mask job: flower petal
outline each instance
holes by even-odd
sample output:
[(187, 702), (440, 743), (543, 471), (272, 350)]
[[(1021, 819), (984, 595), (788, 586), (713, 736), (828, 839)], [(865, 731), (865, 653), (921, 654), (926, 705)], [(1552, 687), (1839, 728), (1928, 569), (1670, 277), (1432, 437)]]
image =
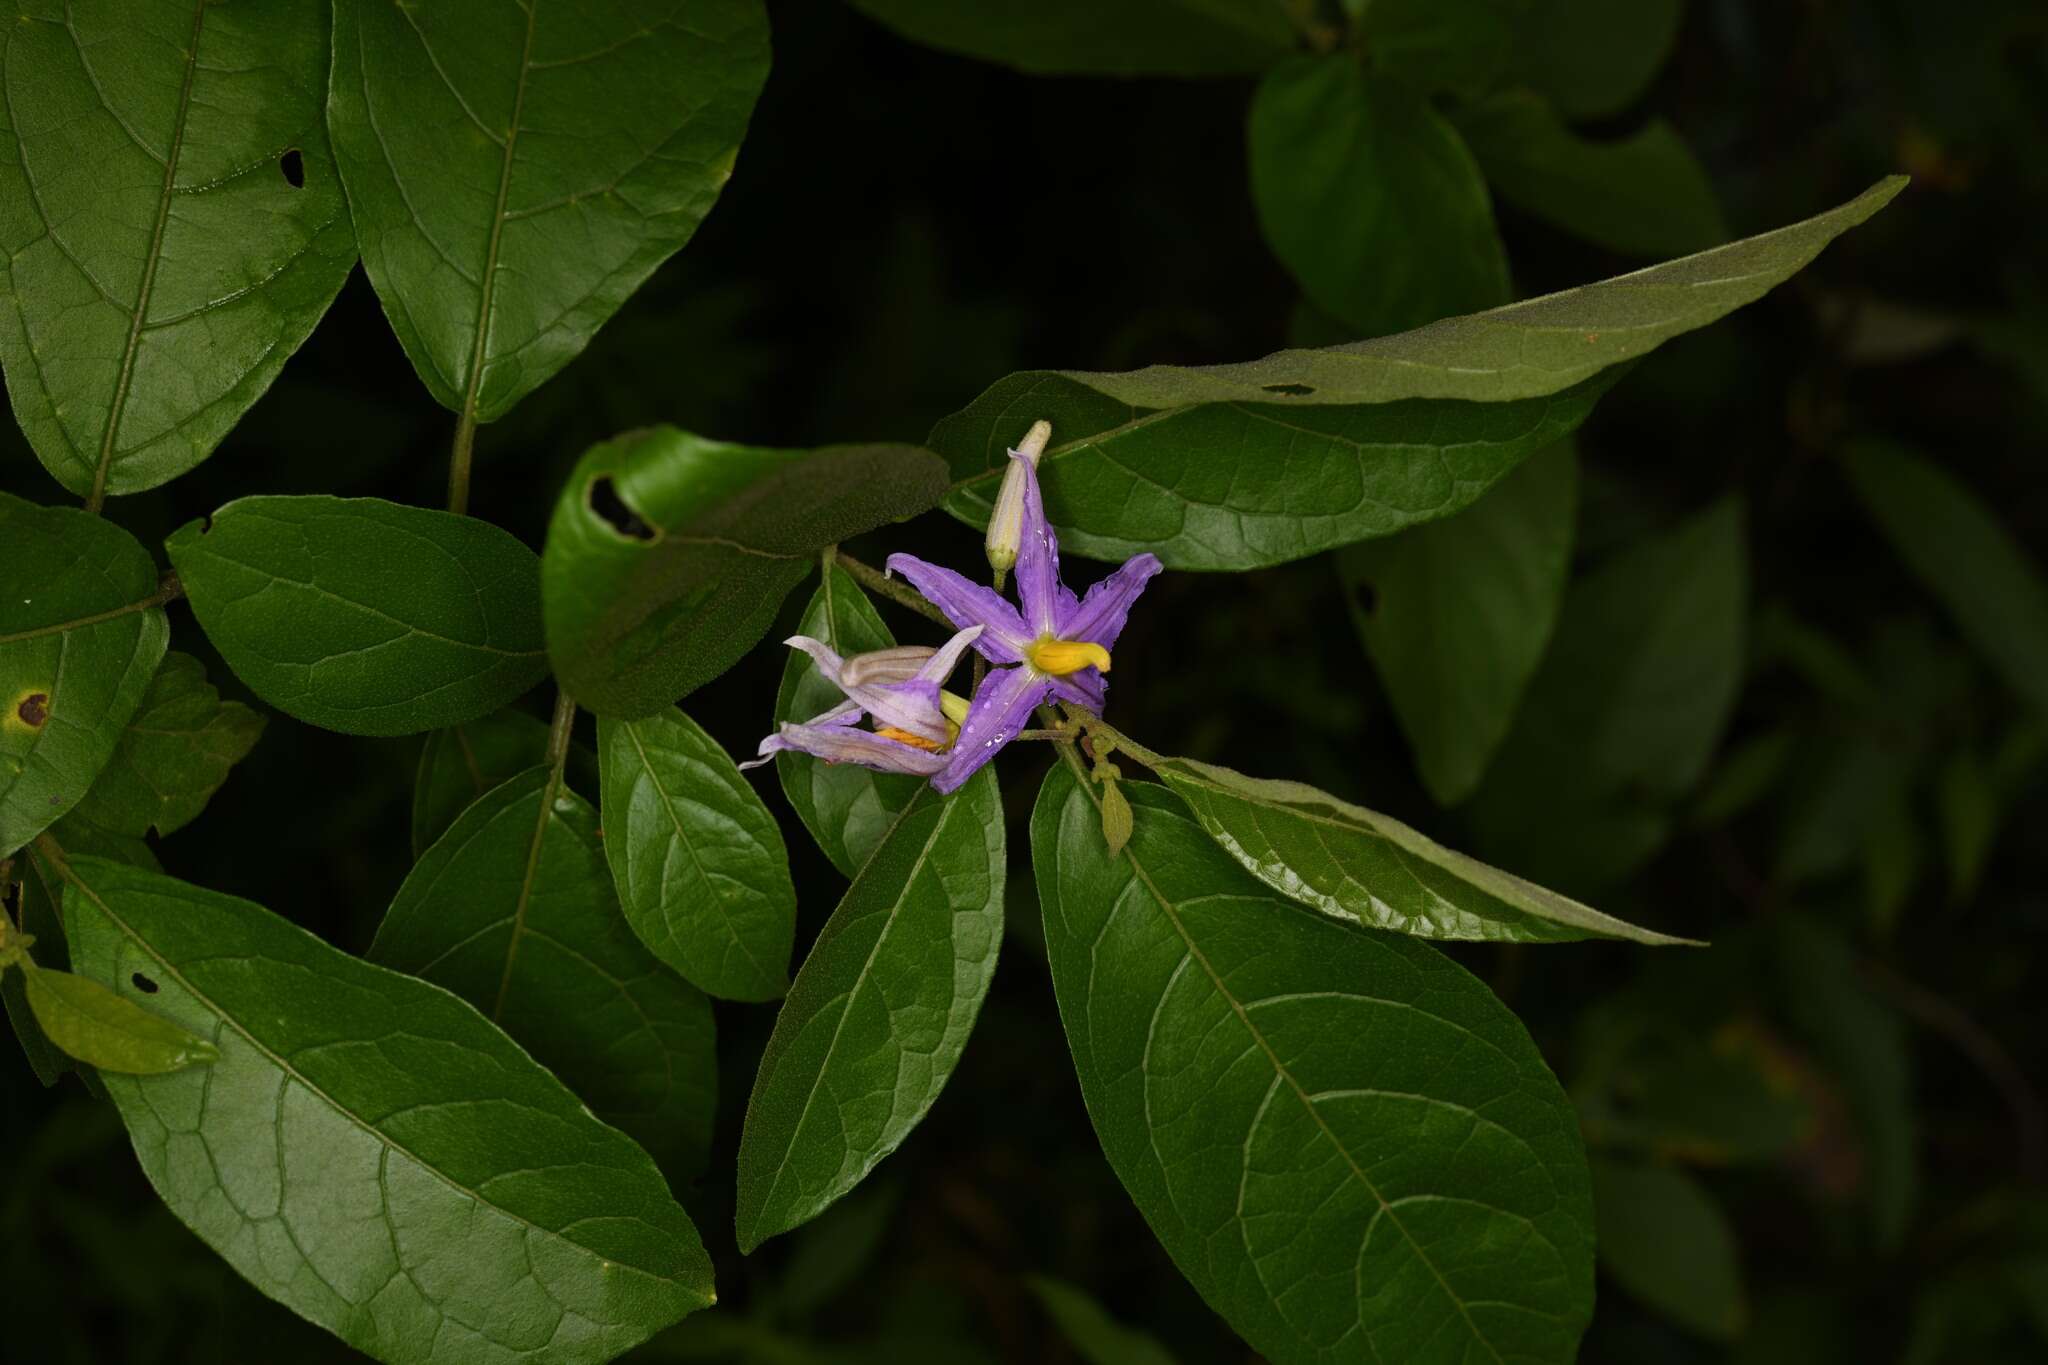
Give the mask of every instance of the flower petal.
[(915, 675), (917, 679), (942, 686), (955, 668), (961, 655), (987, 631), (985, 626), (973, 625), (959, 631), (931, 656)]
[(1078, 605), (1062, 615), (1055, 633), (1059, 639), (1099, 644), (1107, 649), (1112, 647), (1126, 624), (1129, 609), (1151, 578), (1161, 571), (1162, 565), (1157, 557), (1148, 552), (1133, 557), (1089, 589)]
[(1057, 540), (1045, 517), (1035, 463), (1020, 452), (1010, 451), (1010, 459), (1024, 472), (1021, 536), (1014, 570), (1024, 626), (1032, 640), (1054, 634), (1065, 591), (1060, 582)]
[(885, 566), (889, 573), (900, 574), (958, 627), (984, 626), (984, 633), (974, 641), (974, 647), (993, 663), (1012, 664), (1023, 661), (1022, 650), (1033, 640), (1015, 609), (990, 587), (974, 583), (955, 572), (902, 553), (889, 555)]
[(1107, 681), (1097, 669), (1090, 667), (1065, 676), (1049, 679), (1052, 695), (1098, 715), (1102, 712), (1106, 699)]
[(764, 750), (772, 743), (776, 748), (805, 752), (830, 763), (852, 763), (875, 770), (933, 777), (947, 767), (947, 758), (862, 729), (840, 726), (813, 726), (784, 723), (777, 737), (762, 742)]
[(1028, 668), (995, 669), (984, 679), (941, 773), (933, 778), (933, 787), (942, 793), (954, 791), (1027, 725), (1031, 711), (1051, 690), (1051, 682)]
[[(870, 714), (879, 722), (941, 745), (947, 741), (951, 732), (939, 704), (937, 683), (914, 677), (906, 682), (852, 682), (853, 671), (830, 647), (812, 637), (792, 636), (785, 643), (808, 654), (821, 674), (840, 688), (857, 710)], [(811, 723), (840, 723), (846, 708), (842, 706)]]

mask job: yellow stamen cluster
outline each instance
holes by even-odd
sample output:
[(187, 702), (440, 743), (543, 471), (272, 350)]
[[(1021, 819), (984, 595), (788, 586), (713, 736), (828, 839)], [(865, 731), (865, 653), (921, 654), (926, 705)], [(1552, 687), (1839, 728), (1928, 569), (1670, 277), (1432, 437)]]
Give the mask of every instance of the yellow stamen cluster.
[(1054, 676), (1064, 676), (1092, 666), (1104, 673), (1111, 671), (1111, 654), (1100, 644), (1055, 639), (1043, 636), (1026, 649), (1026, 660), (1037, 672)]

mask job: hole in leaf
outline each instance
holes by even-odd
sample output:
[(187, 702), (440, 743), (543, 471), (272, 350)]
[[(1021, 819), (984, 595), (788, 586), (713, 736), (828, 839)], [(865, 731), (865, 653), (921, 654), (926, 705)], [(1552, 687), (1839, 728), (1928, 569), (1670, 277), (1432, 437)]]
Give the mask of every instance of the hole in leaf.
[(1353, 589), (1353, 595), (1356, 606), (1367, 618), (1376, 614), (1377, 602), (1377, 592), (1375, 586), (1368, 582), (1358, 582)]
[(1289, 396), (1310, 396), (1316, 391), (1312, 386), (1295, 383), (1285, 383), (1261, 386), (1265, 392)]
[(21, 698), (16, 708), (16, 714), (21, 722), (34, 729), (40, 729), (46, 723), (49, 713), (49, 695), (44, 692), (33, 692)]
[(643, 542), (652, 542), (658, 538), (658, 532), (620, 499), (610, 477), (604, 476), (593, 480), (589, 488), (588, 500), (591, 510), (621, 536)]
[(279, 168), (284, 178), (291, 187), (298, 189), (304, 188), (306, 181), (302, 152), (296, 147), (285, 151), (279, 159)]
[(138, 971), (132, 974), (131, 981), (135, 988), (147, 994), (153, 994), (159, 991), (159, 986), (155, 981)]

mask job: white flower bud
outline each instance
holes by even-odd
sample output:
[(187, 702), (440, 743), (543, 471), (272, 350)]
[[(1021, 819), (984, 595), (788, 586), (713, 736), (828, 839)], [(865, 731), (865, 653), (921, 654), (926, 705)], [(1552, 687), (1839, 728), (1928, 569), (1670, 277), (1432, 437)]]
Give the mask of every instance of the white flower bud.
[[(985, 545), (988, 562), (999, 574), (1005, 573), (1015, 564), (1021, 540), (1025, 487), (1025, 472), (1013, 459), (1008, 463), (987, 528)], [(1050, 439), (1051, 427), (1048, 421), (1038, 420), (1011, 453), (1025, 456), (1035, 470)]]

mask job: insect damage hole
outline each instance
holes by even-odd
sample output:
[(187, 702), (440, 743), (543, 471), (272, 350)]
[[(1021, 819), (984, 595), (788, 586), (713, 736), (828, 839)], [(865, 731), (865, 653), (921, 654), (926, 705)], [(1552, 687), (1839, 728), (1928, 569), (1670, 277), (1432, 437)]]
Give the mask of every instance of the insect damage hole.
[(49, 714), (49, 696), (47, 692), (37, 691), (26, 694), (20, 699), (15, 708), (15, 715), (20, 722), (33, 729), (41, 729), (47, 721)]
[(659, 538), (658, 532), (627, 505), (619, 496), (610, 477), (602, 475), (591, 482), (588, 492), (588, 503), (592, 512), (623, 537), (643, 542), (652, 542)]
[(138, 971), (131, 975), (131, 982), (136, 989), (147, 994), (156, 994), (160, 988), (155, 981)]
[(1283, 396), (1302, 397), (1310, 396), (1315, 393), (1315, 389), (1311, 386), (1295, 383), (1282, 383), (1262, 386), (1263, 391)]
[(294, 189), (303, 189), (306, 181), (303, 157), (300, 149), (292, 148), (283, 152), (279, 159), (279, 167), (284, 179)]

